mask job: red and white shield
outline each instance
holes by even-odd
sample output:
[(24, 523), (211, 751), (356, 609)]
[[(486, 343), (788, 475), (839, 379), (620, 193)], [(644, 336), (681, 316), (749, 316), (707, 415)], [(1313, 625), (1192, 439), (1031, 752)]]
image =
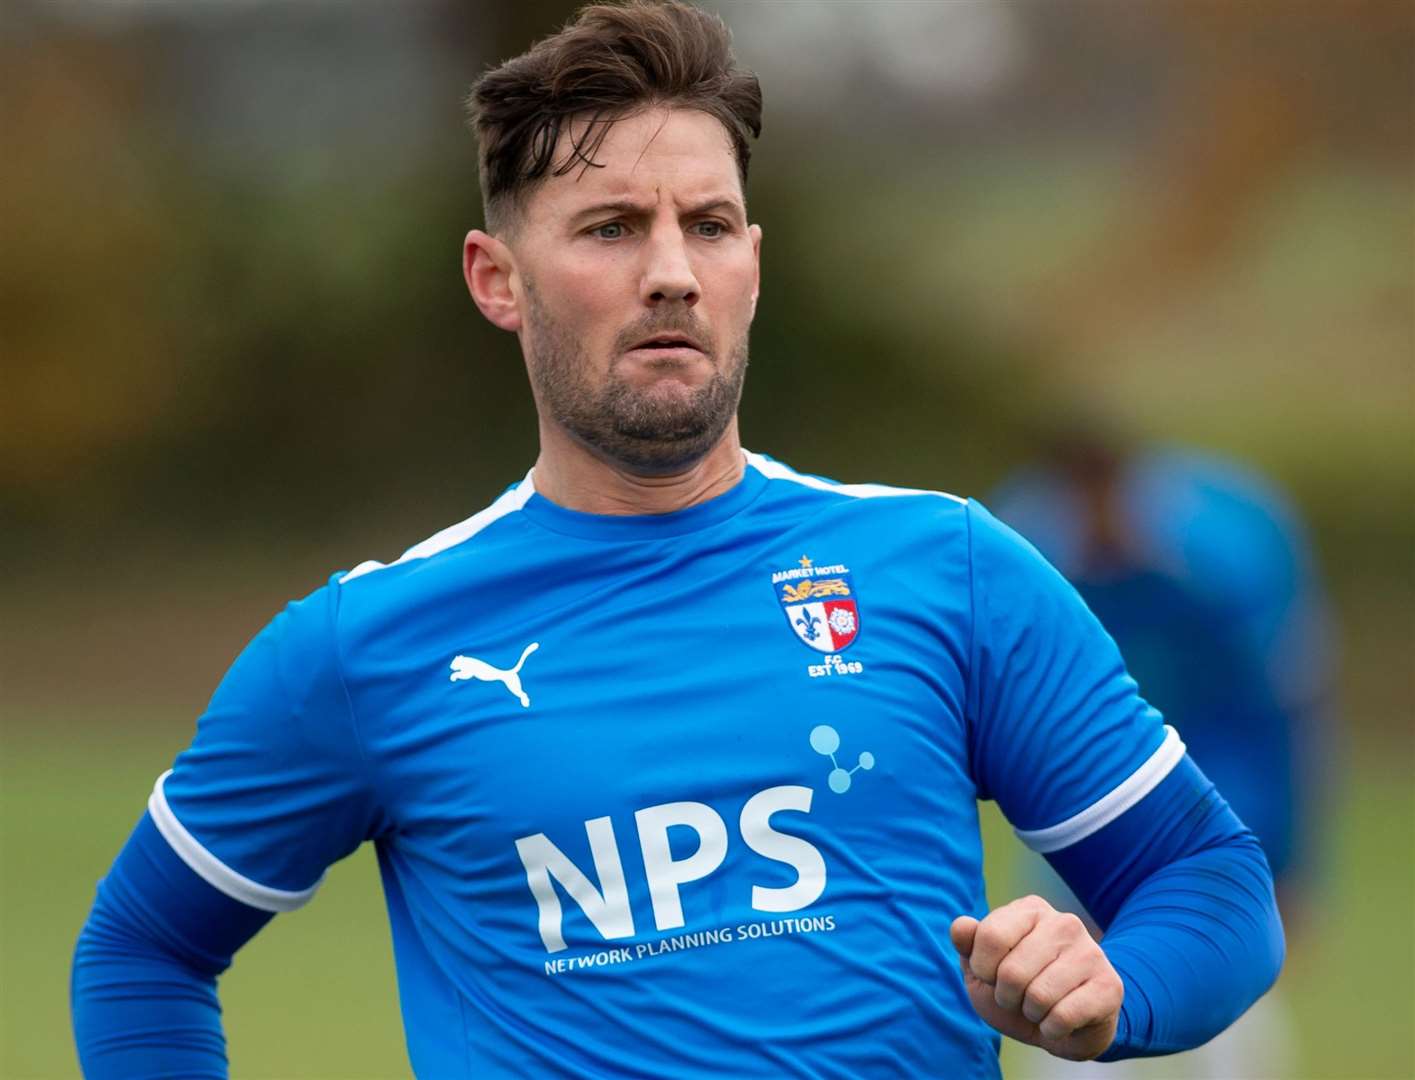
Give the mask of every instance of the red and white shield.
[(856, 602), (852, 599), (830, 599), (821, 601), (784, 606), (785, 613), (797, 637), (805, 644), (824, 653), (840, 652), (853, 642), (859, 631), (860, 621)]

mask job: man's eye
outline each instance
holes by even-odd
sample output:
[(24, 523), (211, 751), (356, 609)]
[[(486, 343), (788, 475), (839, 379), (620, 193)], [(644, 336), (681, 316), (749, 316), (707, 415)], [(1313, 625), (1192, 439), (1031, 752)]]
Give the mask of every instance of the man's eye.
[(726, 228), (722, 222), (714, 221), (703, 221), (694, 226), (695, 229), (700, 235), (710, 239), (715, 239), (725, 234)]
[(612, 240), (621, 238), (624, 234), (624, 228), (621, 222), (608, 222), (595, 227), (591, 231), (592, 235), (605, 239)]

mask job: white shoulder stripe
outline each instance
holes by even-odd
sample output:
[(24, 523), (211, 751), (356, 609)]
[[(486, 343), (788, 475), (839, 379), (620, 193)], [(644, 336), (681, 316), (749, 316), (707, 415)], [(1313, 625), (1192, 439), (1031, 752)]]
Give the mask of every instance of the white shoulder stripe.
[(1119, 785), (1090, 806), (1058, 824), (1038, 830), (1015, 830), (1017, 837), (1032, 850), (1042, 854), (1053, 852), (1072, 845), (1099, 831), (1137, 804), (1157, 786), (1184, 756), (1186, 748), (1176, 730), (1166, 724), (1164, 740), (1150, 757)]
[(265, 911), (286, 912), (299, 908), (311, 900), (323, 879), (306, 889), (295, 891), (272, 888), (253, 881), (227, 866), (202, 846), (176, 818), (166, 800), (163, 787), (166, 778), (172, 773), (169, 769), (158, 778), (148, 803), (148, 810), (159, 831), (179, 857), (197, 874), (222, 893), (249, 906)]
[(859, 498), (931, 495), (948, 499), (960, 504), (966, 504), (966, 499), (944, 492), (904, 488), (878, 484), (841, 484), (798, 473), (782, 463), (773, 461), (750, 451), (744, 451), (748, 464), (770, 479), (790, 481), (811, 488)]
[(531, 471), (521, 483), (507, 491), (491, 504), (468, 519), (442, 530), (410, 548), (394, 563), (388, 564), (372, 560), (361, 563), (339, 579), (341, 585), (368, 573), (435, 555), (467, 540), (497, 520), (522, 508), (535, 492)]

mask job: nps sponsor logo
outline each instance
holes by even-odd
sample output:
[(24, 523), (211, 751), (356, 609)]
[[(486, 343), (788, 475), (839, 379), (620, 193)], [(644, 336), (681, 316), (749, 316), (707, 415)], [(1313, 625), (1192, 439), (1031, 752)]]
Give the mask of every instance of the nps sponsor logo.
[[(562, 907), (556, 884), (574, 901), (606, 942), (633, 937), (636, 931), (623, 860), (612, 820), (606, 816), (583, 822), (598, 886), (543, 832), (516, 839), (515, 845), (538, 909), (538, 932), (548, 954), (567, 949), (562, 930)], [(683, 801), (652, 805), (634, 812), (637, 838), (657, 931), (677, 930), (685, 925), (679, 888), (714, 873), (722, 864), (729, 846), (729, 825), (717, 810), (703, 802)], [(797, 881), (786, 887), (749, 886), (751, 908), (764, 913), (788, 913), (804, 909), (820, 897), (828, 881), (825, 861), (818, 848), (805, 839), (774, 827), (772, 817), (786, 812), (809, 813), (814, 791), (800, 785), (781, 785), (760, 791), (747, 800), (733, 823), (743, 843), (762, 858), (793, 867)], [(698, 840), (693, 854), (675, 860), (670, 844), (669, 829), (692, 830)]]
[(804, 554), (794, 567), (772, 573), (772, 585), (789, 626), (802, 643), (821, 653), (838, 654), (854, 642), (860, 631), (860, 613), (849, 569), (841, 564), (817, 565)]
[[(575, 902), (605, 943), (635, 937), (641, 928), (636, 927), (619, 839), (609, 816), (583, 822), (597, 885), (543, 831), (514, 840), (537, 910), (537, 930), (547, 954), (563, 953), (568, 947), (563, 932), (562, 892)], [(634, 812), (638, 846), (652, 908), (654, 929), (661, 933), (685, 928), (680, 887), (711, 876), (722, 866), (729, 846), (729, 824), (718, 810), (700, 801), (677, 801), (643, 808)], [(794, 869), (795, 881), (787, 886), (768, 886), (745, 880), (740, 884), (754, 911), (770, 916), (798, 912), (814, 904), (824, 893), (828, 876), (824, 855), (813, 843), (791, 831), (791, 814), (809, 815), (815, 792), (802, 785), (778, 785), (753, 794), (735, 816), (736, 832), (744, 844), (759, 857)], [(631, 946), (544, 961), (546, 975), (616, 965), (680, 950), (788, 934), (832, 932), (837, 928), (834, 914), (822, 913), (794, 918), (742, 922), (735, 927), (707, 927), (668, 937), (640, 940)], [(847, 771), (837, 758), (842, 738), (833, 727), (818, 724), (808, 735), (810, 750), (831, 760), (827, 786), (838, 796), (849, 792), (855, 772), (874, 768), (874, 754), (861, 751), (855, 766)], [(676, 859), (668, 836), (673, 828), (691, 830), (697, 838), (692, 854)]]

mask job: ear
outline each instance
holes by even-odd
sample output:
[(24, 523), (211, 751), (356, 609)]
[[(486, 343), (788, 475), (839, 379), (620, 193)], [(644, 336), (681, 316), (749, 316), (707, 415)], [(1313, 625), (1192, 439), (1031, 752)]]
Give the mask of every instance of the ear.
[(760, 256), (762, 237), (762, 230), (760, 225), (754, 224), (749, 226), (749, 234), (753, 245), (754, 277), (752, 295), (752, 309), (755, 314), (760, 285)]
[(479, 230), (471, 230), (465, 238), (462, 256), (464, 278), (472, 298), (485, 318), (498, 328), (515, 333), (521, 329), (521, 315), (516, 295), (511, 283), (515, 272), (515, 261), (510, 249), (504, 242)]

